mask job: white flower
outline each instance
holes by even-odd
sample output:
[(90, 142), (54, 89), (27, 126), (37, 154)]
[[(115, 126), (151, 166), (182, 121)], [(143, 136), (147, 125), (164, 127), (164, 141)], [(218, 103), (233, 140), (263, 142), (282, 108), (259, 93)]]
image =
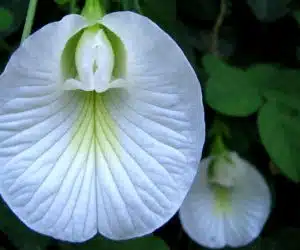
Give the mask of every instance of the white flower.
[(179, 208), (193, 180), (201, 155), (205, 135), (204, 115), (200, 85), (195, 73), (181, 50), (173, 40), (155, 24), (147, 18), (131, 12), (115, 12), (105, 16), (95, 24), (78, 15), (68, 15), (58, 22), (48, 24), (27, 38), (11, 57), (0, 79), (0, 190), (3, 198), (18, 217), (33, 230), (65, 241), (80, 242), (90, 239), (98, 232), (111, 239), (125, 239), (141, 236), (152, 232), (166, 222)]
[(226, 246), (237, 247), (246, 245), (255, 239), (260, 233), (269, 215), (271, 207), (271, 196), (270, 191), (265, 181), (258, 171), (249, 163), (238, 156), (234, 151), (224, 156), (213, 157), (212, 156), (202, 160), (193, 184), (180, 209), (180, 219), (183, 227), (187, 234), (196, 242), (201, 245), (212, 248), (222, 248)]

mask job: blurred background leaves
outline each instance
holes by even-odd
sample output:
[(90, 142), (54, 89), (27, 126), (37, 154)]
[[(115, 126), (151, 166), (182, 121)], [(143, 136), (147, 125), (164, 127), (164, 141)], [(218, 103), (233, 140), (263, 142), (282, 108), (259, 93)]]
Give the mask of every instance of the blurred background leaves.
[(141, 250), (139, 249), (148, 250), (167, 250), (169, 249), (165, 243), (160, 239), (154, 236), (147, 236), (140, 238), (131, 240), (123, 241), (119, 241), (119, 242), (108, 240), (102, 237), (98, 236), (84, 244), (61, 244), (60, 247), (61, 250), (94, 250), (98, 249), (105, 250)]
[(19, 220), (1, 199), (0, 202), (0, 214), (1, 218), (0, 223), (0, 229), (6, 236), (11, 242), (14, 247), (18, 249), (24, 250), (45, 249), (49, 242), (51, 238), (46, 237), (34, 232), (34, 231), (30, 230)]
[(26, 16), (26, 11), (28, 6), (29, 0), (1, 0), (0, 3), (0, 39), (2, 39), (14, 32), (22, 26)]
[(282, 17), (288, 13), (290, 9), (289, 9), (288, 5), (290, 4), (291, 0), (247, 0), (249, 5), (251, 8), (253, 12), (259, 20), (264, 21), (271, 22), (276, 20), (277, 19)]

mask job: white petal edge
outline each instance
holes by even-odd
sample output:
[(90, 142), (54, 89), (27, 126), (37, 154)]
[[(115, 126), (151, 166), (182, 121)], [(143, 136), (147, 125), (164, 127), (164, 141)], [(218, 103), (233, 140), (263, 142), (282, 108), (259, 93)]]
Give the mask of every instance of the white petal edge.
[[(75, 242), (82, 242), (92, 237), (97, 231), (109, 238), (119, 240), (142, 236), (151, 233), (172, 217), (178, 209), (192, 183), (201, 155), (205, 135), (203, 106), (200, 85), (192, 68), (180, 49), (171, 38), (156, 25), (146, 18), (130, 12), (119, 12), (105, 16), (102, 23), (118, 35), (125, 45), (127, 62), (126, 80), (132, 87), (125, 89), (114, 89), (97, 96), (74, 91), (62, 92), (56, 88), (59, 77), (57, 66), (57, 53), (46, 54), (44, 49), (54, 46), (54, 42), (45, 47), (45, 40), (41, 45), (42, 51), (37, 53), (21, 47), (13, 56), (0, 80), (5, 95), (0, 94), (0, 163), (4, 166), (0, 171), (0, 187), (3, 198), (24, 223), (34, 230), (58, 239)], [(47, 26), (30, 37), (25, 47), (36, 46), (34, 38), (41, 32), (47, 32)], [(50, 65), (40, 62), (40, 58), (55, 59)], [(157, 38), (144, 46), (138, 46), (145, 43), (145, 36)], [(14, 66), (20, 57), (26, 60), (20, 60), (22, 68)], [(51, 38), (59, 44), (60, 40), (48, 34), (45, 39)], [(139, 64), (147, 59), (149, 65)], [(51, 26), (55, 34), (57, 27)], [(26, 64), (28, 58), (31, 64)], [(59, 34), (66, 34), (60, 30)], [(29, 56), (34, 55), (34, 60)]]
[(230, 157), (235, 163), (245, 168), (246, 174), (239, 181), (231, 192), (230, 209), (217, 212), (215, 208), (214, 194), (207, 181), (207, 169), (213, 157), (206, 158), (201, 161), (197, 175), (191, 189), (185, 199), (179, 212), (181, 224), (189, 237), (199, 244), (211, 248), (222, 248), (226, 246), (235, 247), (241, 247), (248, 244), (258, 237), (269, 215), (271, 207), (271, 194), (269, 188), (261, 174), (248, 162), (238, 156), (235, 152), (231, 152)]

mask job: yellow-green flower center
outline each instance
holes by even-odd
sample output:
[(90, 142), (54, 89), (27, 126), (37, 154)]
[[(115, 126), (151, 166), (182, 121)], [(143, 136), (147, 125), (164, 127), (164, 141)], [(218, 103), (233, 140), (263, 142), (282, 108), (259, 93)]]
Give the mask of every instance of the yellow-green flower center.
[(216, 212), (222, 212), (227, 211), (231, 209), (231, 197), (233, 190), (238, 182), (240, 178), (244, 173), (244, 169), (237, 165), (233, 161), (228, 153), (224, 153), (214, 157), (210, 163), (208, 167), (208, 180), (209, 184), (214, 196)]

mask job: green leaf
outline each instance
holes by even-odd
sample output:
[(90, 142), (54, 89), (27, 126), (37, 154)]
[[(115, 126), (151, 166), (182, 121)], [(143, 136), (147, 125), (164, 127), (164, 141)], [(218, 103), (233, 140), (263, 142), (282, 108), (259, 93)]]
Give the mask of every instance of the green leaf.
[(276, 65), (268, 64), (257, 64), (250, 67), (246, 70), (247, 72), (248, 77), (250, 77), (255, 84), (263, 91), (271, 86), (276, 78), (279, 76), (277, 75), (282, 73)]
[(280, 70), (269, 84), (269, 85), (265, 92), (264, 93), (265, 98), (271, 101), (276, 101), (284, 104), (292, 108), (300, 110), (300, 71), (298, 70)]
[(211, 76), (207, 82), (206, 86), (205, 94), (206, 100), (210, 107), (211, 107), (217, 111), (226, 115), (237, 116), (247, 116), (257, 111), (262, 104), (262, 99), (257, 89), (252, 84), (242, 70), (234, 69), (230, 69), (232, 70), (227, 70), (224, 74)]
[(300, 111), (278, 102), (275, 100), (266, 103), (259, 112), (258, 120), (258, 124), (261, 140), (272, 160), (281, 170), (287, 177), (295, 181), (300, 181), (300, 139)]
[(45, 249), (49, 242), (49, 238), (41, 235), (33, 231), (24, 225), (13, 213), (1, 199), (0, 202), (0, 213), (1, 217), (0, 222), (0, 230), (7, 235), (8, 239), (12, 242), (14, 246), (21, 250), (40, 250)]
[(226, 115), (237, 116), (247, 116), (257, 111), (263, 103), (263, 91), (274, 76), (278, 71), (276, 68), (270, 65), (257, 65), (248, 69), (246, 71), (227, 65), (218, 58), (211, 56), (204, 56), (203, 61), (204, 68), (211, 75), (206, 84), (205, 95), (207, 104), (217, 111)]
[(4, 31), (10, 28), (10, 27), (13, 23), (13, 15), (10, 11), (9, 9), (4, 8), (0, 7), (0, 31)]
[(176, 20), (176, 0), (163, 0), (165, 1), (157, 0), (143, 0), (140, 5), (142, 9), (144, 14), (149, 17), (156, 22), (161, 23), (172, 22)]
[(207, 73), (211, 75), (214, 74), (221, 74), (232, 68), (219, 58), (211, 54), (208, 54), (202, 57), (202, 63), (204, 68)]
[(287, 5), (292, 1), (290, 0), (247, 0), (248, 4), (257, 18), (261, 21), (271, 22), (286, 15), (289, 10)]
[(58, 5), (62, 5), (66, 4), (70, 2), (70, 0), (55, 0), (55, 1)]
[(134, 11), (139, 12), (139, 0), (122, 0), (121, 2), (123, 9), (124, 10), (129, 11), (127, 10), (131, 11)]
[(220, 3), (218, 0), (189, 0), (188, 2), (186, 1), (178, 1), (178, 9), (186, 16), (191, 17), (194, 19), (192, 20), (201, 21), (206, 20), (215, 21), (217, 18), (219, 13)]
[[(29, 0), (1, 0), (0, 3), (0, 9), (4, 9), (8, 11), (11, 16), (12, 16), (10, 25), (5, 29), (0, 29), (0, 39), (5, 37), (14, 32), (22, 25), (24, 20), (25, 20), (27, 8), (28, 8)], [(0, 14), (0, 23), (3, 22), (10, 22), (10, 20), (4, 20), (1, 13)]]
[(293, 16), (298, 23), (299, 25), (300, 23), (300, 11), (294, 11), (293, 14)]
[(169, 249), (165, 243), (161, 240), (158, 238), (154, 236), (149, 236), (130, 240), (122, 241), (114, 241), (107, 239), (103, 237), (98, 236), (93, 239), (83, 244), (62, 244), (60, 245), (62, 250), (99, 250), (97, 249), (106, 250), (167, 250)]

